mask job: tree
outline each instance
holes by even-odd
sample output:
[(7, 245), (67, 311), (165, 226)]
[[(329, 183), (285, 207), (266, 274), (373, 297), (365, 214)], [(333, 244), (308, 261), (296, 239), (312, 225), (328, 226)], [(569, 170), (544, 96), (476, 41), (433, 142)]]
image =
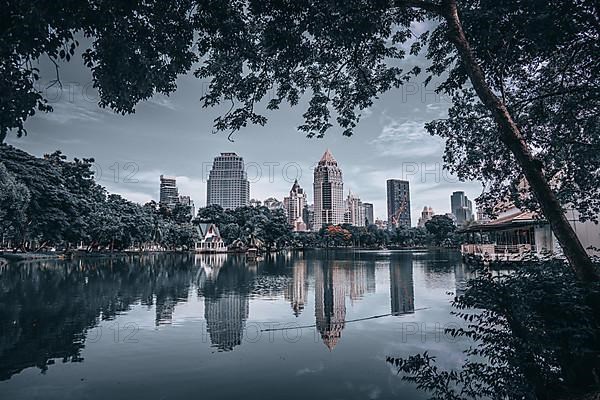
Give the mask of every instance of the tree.
[(455, 231), (456, 227), (452, 219), (444, 215), (434, 215), (431, 219), (425, 223), (425, 227), (428, 232), (433, 235), (435, 241), (437, 245), (441, 245), (450, 240), (452, 235)]
[(10, 237), (15, 241), (17, 245), (21, 244), (24, 238), (24, 234), (26, 222), (26, 212), (30, 199), (30, 193), (26, 186), (16, 181), (15, 177), (9, 173), (4, 164), (0, 162), (0, 231), (4, 243), (5, 236)]
[[(124, 113), (133, 112), (136, 103), (155, 94), (173, 92), (177, 75), (188, 71), (197, 60), (203, 60), (195, 75), (212, 81), (202, 99), (204, 107), (226, 102), (232, 105), (227, 113), (215, 120), (215, 128), (232, 133), (250, 123), (264, 125), (267, 120), (255, 106), (275, 91), (265, 105), (268, 110), (278, 109), (284, 101), (296, 106), (304, 93), (311, 97), (300, 129), (311, 136), (322, 136), (333, 126), (332, 119), (350, 136), (360, 119), (360, 110), (370, 107), (380, 94), (405, 83), (426, 71), (425, 85), (435, 76), (443, 76), (436, 88), (454, 99), (447, 119), (427, 124), (429, 132), (448, 138), (445, 163), (462, 178), (481, 179), (489, 190), (482, 198), (490, 207), (495, 199), (508, 196), (532, 209), (542, 210), (572, 267), (583, 280), (594, 281), (600, 278), (564, 214), (563, 205), (575, 206), (583, 219), (595, 217), (600, 206), (600, 182), (595, 175), (600, 167), (598, 124), (600, 77), (598, 6), (593, 0), (530, 2), (493, 0), (271, 1), (186, 0), (145, 3), (62, 1), (42, 9), (26, 2), (10, 2), (5, 9), (8, 21), (0, 49), (1, 93), (0, 142), (13, 127), (23, 135), (23, 121), (36, 110), (48, 111), (41, 94), (33, 87), (38, 74), (32, 62), (41, 56), (68, 62), (78, 44), (73, 33), (80, 30), (93, 39), (92, 47), (83, 53), (84, 62), (92, 69), (95, 86), (99, 89), (100, 105)], [(409, 55), (417, 55), (425, 46), (430, 65), (407, 66), (399, 62)], [(416, 39), (410, 25), (430, 20), (436, 25)], [(530, 186), (530, 201), (523, 201), (515, 186), (524, 178)], [(44, 26), (38, 30), (23, 27)]]

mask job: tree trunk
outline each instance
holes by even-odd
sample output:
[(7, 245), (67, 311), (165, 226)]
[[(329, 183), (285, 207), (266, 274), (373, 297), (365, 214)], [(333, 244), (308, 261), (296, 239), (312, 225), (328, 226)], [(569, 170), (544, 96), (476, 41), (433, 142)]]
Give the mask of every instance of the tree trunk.
[(457, 49), (463, 64), (478, 96), (483, 103), (492, 113), (500, 132), (500, 139), (511, 151), (521, 167), (534, 195), (551, 227), (554, 234), (562, 248), (566, 257), (580, 279), (584, 281), (596, 281), (600, 279), (591, 260), (568, 221), (562, 208), (543, 173), (540, 163), (536, 161), (528, 147), (519, 129), (504, 104), (493, 92), (486, 82), (484, 74), (471, 49), (462, 27), (458, 14), (455, 0), (443, 0), (442, 15), (448, 23), (450, 31), (450, 39)]

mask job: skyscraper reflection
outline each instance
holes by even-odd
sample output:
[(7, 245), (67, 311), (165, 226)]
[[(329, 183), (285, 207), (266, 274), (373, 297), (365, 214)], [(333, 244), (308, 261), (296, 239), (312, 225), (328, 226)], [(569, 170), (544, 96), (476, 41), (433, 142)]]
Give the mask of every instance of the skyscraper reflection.
[(222, 351), (230, 351), (242, 343), (244, 329), (249, 313), (249, 300), (248, 285), (254, 277), (253, 272), (235, 258), (226, 256), (224, 257), (209, 257), (200, 259), (203, 273), (201, 281), (202, 285), (200, 290), (204, 298), (204, 313), (207, 331), (211, 345)]
[(325, 345), (331, 350), (335, 347), (341, 337), (341, 333), (345, 326), (346, 310), (345, 300), (346, 292), (346, 288), (345, 271), (334, 263), (324, 265), (320, 262), (315, 264), (315, 309), (316, 327)]
[(400, 315), (414, 312), (414, 293), (413, 272), (412, 257), (408, 257), (400, 261), (396, 260), (391, 260), (389, 265), (391, 314), (394, 315)]
[(290, 304), (294, 314), (297, 318), (301, 314), (307, 302), (308, 281), (307, 270), (307, 265), (305, 259), (301, 259), (296, 261), (293, 267), (293, 274), (291, 282), (289, 282), (285, 295), (286, 300), (290, 301)]

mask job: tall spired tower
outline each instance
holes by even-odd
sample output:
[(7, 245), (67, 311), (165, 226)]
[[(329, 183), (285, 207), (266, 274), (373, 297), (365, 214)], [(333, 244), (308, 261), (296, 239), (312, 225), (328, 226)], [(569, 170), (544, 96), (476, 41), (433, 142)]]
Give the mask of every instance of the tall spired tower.
[(328, 149), (323, 155), (318, 164), (314, 170), (314, 229), (318, 230), (324, 225), (336, 225), (344, 223), (343, 179), (341, 170), (338, 166), (337, 162)]

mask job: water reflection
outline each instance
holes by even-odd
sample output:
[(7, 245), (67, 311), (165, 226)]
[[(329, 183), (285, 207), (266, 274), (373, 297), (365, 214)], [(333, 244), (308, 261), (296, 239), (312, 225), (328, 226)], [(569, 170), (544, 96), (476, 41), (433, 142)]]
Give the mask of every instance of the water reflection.
[(247, 264), (244, 258), (225, 255), (160, 255), (112, 259), (90, 259), (65, 262), (52, 261), (9, 265), (0, 269), (0, 380), (5, 380), (29, 367), (36, 367), (44, 371), (58, 359), (64, 362), (81, 362), (88, 331), (104, 320), (110, 320), (138, 305), (154, 313), (154, 326), (171, 325), (179, 304), (198, 301), (203, 304), (206, 333), (211, 345), (219, 351), (230, 351), (243, 344), (246, 325), (251, 313), (251, 300), (281, 300), (290, 305), (289, 317), (313, 317), (302, 313), (309, 305), (314, 308), (314, 323), (322, 341), (329, 350), (333, 350), (342, 338), (342, 331), (347, 328), (349, 308), (356, 307), (366, 298), (377, 293), (376, 271), (389, 271), (389, 310), (368, 310), (373, 313), (388, 312), (393, 315), (412, 313), (415, 309), (413, 269), (413, 257), (407, 254), (396, 257), (344, 253), (335, 255), (286, 254), (272, 257), (255, 264)]

